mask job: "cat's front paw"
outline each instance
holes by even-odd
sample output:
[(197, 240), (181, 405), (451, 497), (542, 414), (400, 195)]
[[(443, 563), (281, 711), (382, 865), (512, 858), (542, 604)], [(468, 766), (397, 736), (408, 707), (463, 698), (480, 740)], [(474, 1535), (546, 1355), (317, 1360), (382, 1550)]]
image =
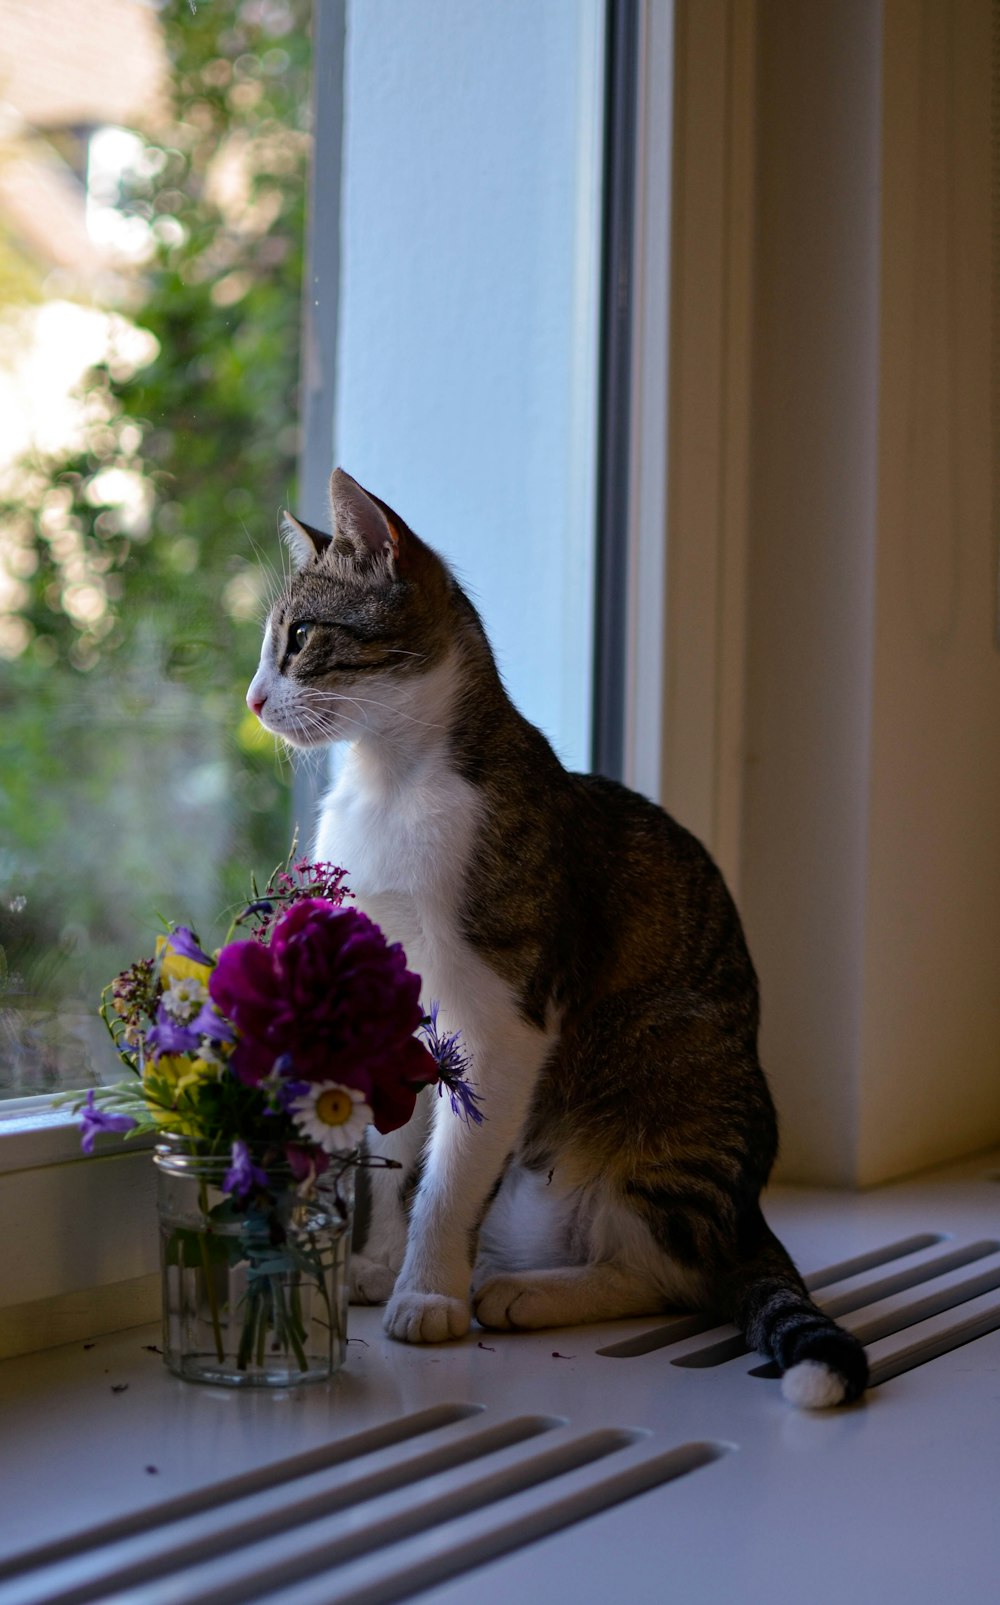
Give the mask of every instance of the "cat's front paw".
[(383, 1323), (387, 1334), (400, 1341), (414, 1343), (434, 1343), (457, 1339), (465, 1335), (470, 1328), (470, 1310), (466, 1301), (437, 1294), (400, 1290), (393, 1295), (386, 1310)]
[(390, 1266), (368, 1258), (362, 1254), (355, 1254), (351, 1257), (349, 1302), (356, 1305), (384, 1305), (391, 1297), (398, 1273)]

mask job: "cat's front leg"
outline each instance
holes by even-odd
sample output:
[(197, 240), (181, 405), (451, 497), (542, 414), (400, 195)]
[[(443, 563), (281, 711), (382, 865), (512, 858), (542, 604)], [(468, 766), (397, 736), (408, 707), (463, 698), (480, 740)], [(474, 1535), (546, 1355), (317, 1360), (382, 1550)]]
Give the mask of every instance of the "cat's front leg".
[(466, 1008), (463, 1037), (473, 1056), (470, 1077), (482, 1101), (483, 1125), (469, 1125), (452, 1111), (446, 1095), (437, 1099), (421, 1182), (412, 1208), (405, 1260), (384, 1318), (385, 1329), (393, 1338), (419, 1344), (463, 1337), (471, 1325), (470, 1285), (479, 1227), (524, 1126), (540, 1070), (552, 1049), (554, 1037), (525, 1023), (509, 1006), (493, 1011), (477, 1031)]
[(434, 1094), (426, 1090), (418, 1096), (413, 1116), (405, 1126), (386, 1135), (370, 1130), (366, 1146), (368, 1153), (394, 1162), (392, 1166), (370, 1165), (367, 1171), (369, 1190), (369, 1217), (363, 1239), (355, 1245), (350, 1261), (350, 1302), (356, 1304), (383, 1304), (389, 1299), (404, 1259), (407, 1239), (407, 1203), (415, 1187), (429, 1124), (429, 1100)]

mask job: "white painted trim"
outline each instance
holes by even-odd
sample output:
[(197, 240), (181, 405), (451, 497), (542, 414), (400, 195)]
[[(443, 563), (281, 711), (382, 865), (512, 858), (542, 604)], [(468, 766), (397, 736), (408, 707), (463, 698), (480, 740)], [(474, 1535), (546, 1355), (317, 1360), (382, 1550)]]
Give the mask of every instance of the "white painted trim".
[(743, 770), (743, 701), (753, 208), (754, 93), (756, 12), (754, 0), (677, 0), (675, 11), (675, 92), (670, 300), (671, 306), (665, 641), (660, 790), (662, 803), (710, 847), (734, 888), (739, 879)]
[(98, 1138), (100, 1152), (89, 1158), (81, 1154), (79, 1119), (66, 1108), (54, 1109), (48, 1096), (9, 1100), (0, 1107), (0, 1257), (0, 1355), (17, 1354), (153, 1318), (156, 1308), (157, 1241), (151, 1138), (127, 1142), (115, 1133)]
[(125, 1281), (92, 1286), (43, 1299), (0, 1309), (0, 1360), (89, 1339), (158, 1320), (161, 1307), (161, 1279), (158, 1269)]
[(718, 696), (715, 738), (715, 803), (711, 844), (734, 893), (738, 890), (742, 866), (743, 793), (746, 758), (745, 725), (746, 625), (748, 575), (751, 339), (753, 308), (753, 262), (755, 162), (756, 0), (738, 0), (730, 6), (730, 52), (728, 85), (726, 263), (724, 314), (726, 359), (721, 428), (723, 468), (719, 531), (720, 559), (718, 602), (716, 611)]
[(644, 0), (640, 7), (636, 123), (635, 227), (633, 250), (633, 326), (629, 510), (629, 579), (627, 600), (624, 777), (626, 783), (655, 800), (662, 800), (666, 627), (666, 541), (670, 262), (670, 210), (672, 175), (674, 0)]
[[(72, 1295), (84, 1329), (98, 1317), (101, 1301), (108, 1289), (155, 1274), (158, 1262), (154, 1167), (149, 1152), (127, 1152), (13, 1170), (0, 1174), (0, 1219), (5, 1223), (0, 1239), (0, 1323), (4, 1330), (22, 1305), (56, 1308), (56, 1302)], [(46, 1341), (45, 1329), (39, 1329), (39, 1346)]]

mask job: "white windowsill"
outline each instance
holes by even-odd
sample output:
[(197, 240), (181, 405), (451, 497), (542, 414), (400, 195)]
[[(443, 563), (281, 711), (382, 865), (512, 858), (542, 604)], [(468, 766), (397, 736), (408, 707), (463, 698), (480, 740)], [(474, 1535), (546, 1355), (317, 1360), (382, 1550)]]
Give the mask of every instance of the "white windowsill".
[[(883, 1248), (889, 1257), (826, 1288), (844, 1300), (848, 1324), (882, 1323), (868, 1341), (878, 1383), (864, 1404), (840, 1413), (796, 1413), (746, 1353), (689, 1368), (675, 1363), (732, 1334), (723, 1328), (617, 1357), (601, 1351), (658, 1327), (654, 1318), (536, 1333), (471, 1333), (458, 1343), (412, 1349), (385, 1339), (378, 1310), (351, 1310), (348, 1364), (331, 1385), (267, 1395), (182, 1384), (165, 1371), (152, 1324), (0, 1364), (2, 1413), (0, 1553), (5, 1559), (117, 1518), (131, 1534), (120, 1549), (71, 1551), (63, 1570), (17, 1578), (18, 1598), (42, 1601), (86, 1583), (93, 1598), (119, 1597), (116, 1566), (139, 1566), (128, 1596), (155, 1602), (226, 1594), (307, 1605), (359, 1599), (490, 1605), (567, 1593), (580, 1605), (600, 1605), (622, 1593), (623, 1564), (636, 1605), (661, 1605), (667, 1557), (671, 1591), (690, 1605), (740, 1598), (798, 1605), (803, 1568), (788, 1565), (789, 1530), (823, 1601), (886, 1599), (933, 1605), (958, 1593), (965, 1605), (991, 1605), (996, 1597), (995, 1400), (1000, 1328), (954, 1349), (940, 1339), (1000, 1300), (997, 1288), (929, 1314), (925, 1300), (998, 1264), (996, 1153), (861, 1195), (817, 1189), (774, 1189), (767, 1213), (807, 1272)], [(615, 1503), (614, 1481), (664, 1457), (709, 1447), (686, 1474)], [(624, 1440), (601, 1457), (580, 1453), (550, 1477), (532, 1468), (608, 1429)], [(935, 1275), (937, 1257), (972, 1245), (977, 1257)], [(893, 1288), (892, 1281), (909, 1264), (927, 1272)], [(924, 1364), (904, 1363), (917, 1345), (930, 1343)], [(181, 1527), (167, 1522), (176, 1499), (187, 1513)], [(462, 1451), (493, 1431), (497, 1445)]]
[[(68, 1107), (54, 1108), (48, 1095), (8, 1100), (0, 1105), (0, 1174), (81, 1160), (79, 1116), (72, 1113)], [(123, 1139), (113, 1134), (100, 1138), (97, 1151), (104, 1156), (152, 1147), (151, 1139), (134, 1139), (127, 1143)]]

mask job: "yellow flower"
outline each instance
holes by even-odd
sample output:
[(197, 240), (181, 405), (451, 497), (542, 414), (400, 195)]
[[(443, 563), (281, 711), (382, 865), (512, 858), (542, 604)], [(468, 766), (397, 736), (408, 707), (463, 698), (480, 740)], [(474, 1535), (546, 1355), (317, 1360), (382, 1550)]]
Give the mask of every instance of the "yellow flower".
[[(177, 1114), (177, 1104), (182, 1095), (193, 1090), (201, 1081), (215, 1078), (218, 1072), (218, 1065), (201, 1058), (193, 1060), (179, 1055), (164, 1055), (146, 1064), (143, 1075), (143, 1086), (155, 1101), (149, 1101), (148, 1106), (154, 1119), (158, 1124), (193, 1135), (198, 1135), (195, 1124)], [(171, 1108), (162, 1107), (169, 1101)]]
[(194, 979), (207, 987), (212, 967), (185, 956), (175, 950), (169, 937), (161, 935), (156, 938), (156, 956), (160, 963), (160, 980), (165, 985), (173, 979)]

